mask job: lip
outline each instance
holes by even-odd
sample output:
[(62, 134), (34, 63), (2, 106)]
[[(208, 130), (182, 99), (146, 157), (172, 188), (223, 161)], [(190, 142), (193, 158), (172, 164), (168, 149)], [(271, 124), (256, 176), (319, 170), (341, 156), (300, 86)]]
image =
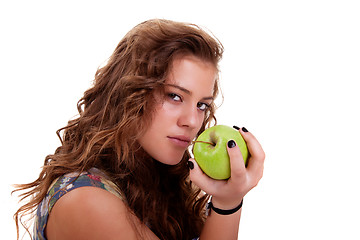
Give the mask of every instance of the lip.
[(185, 148), (189, 146), (191, 142), (191, 139), (189, 137), (182, 135), (177, 135), (175, 136), (168, 136), (168, 138), (171, 142), (180, 147)]

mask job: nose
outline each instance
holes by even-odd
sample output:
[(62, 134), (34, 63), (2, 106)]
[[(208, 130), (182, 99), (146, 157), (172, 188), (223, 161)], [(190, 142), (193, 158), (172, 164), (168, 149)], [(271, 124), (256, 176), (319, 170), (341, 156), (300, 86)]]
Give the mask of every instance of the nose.
[(178, 125), (181, 127), (196, 128), (198, 125), (200, 121), (200, 114), (198, 113), (198, 109), (195, 107), (191, 107), (187, 106), (186, 108), (185, 105), (178, 119)]

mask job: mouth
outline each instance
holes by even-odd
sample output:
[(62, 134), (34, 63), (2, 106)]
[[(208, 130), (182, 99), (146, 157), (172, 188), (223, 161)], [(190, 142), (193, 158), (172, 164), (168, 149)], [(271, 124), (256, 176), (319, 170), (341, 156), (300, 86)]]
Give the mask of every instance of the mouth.
[(168, 136), (168, 139), (173, 143), (178, 146), (182, 147), (186, 147), (185, 148), (189, 146), (191, 142), (191, 139), (185, 136)]

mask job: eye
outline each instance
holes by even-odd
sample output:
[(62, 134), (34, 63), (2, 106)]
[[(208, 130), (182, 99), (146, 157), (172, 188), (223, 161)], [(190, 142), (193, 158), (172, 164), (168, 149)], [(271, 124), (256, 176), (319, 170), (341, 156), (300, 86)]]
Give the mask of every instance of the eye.
[(202, 111), (205, 111), (210, 107), (209, 104), (204, 103), (200, 102), (197, 104), (198, 109)]
[(168, 97), (174, 101), (179, 102), (183, 101), (182, 100), (180, 96), (174, 93), (170, 93), (169, 92)]

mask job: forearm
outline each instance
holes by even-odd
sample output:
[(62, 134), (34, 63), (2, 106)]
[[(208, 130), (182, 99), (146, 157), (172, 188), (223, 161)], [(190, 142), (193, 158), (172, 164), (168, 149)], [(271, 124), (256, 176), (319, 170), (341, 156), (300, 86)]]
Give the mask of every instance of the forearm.
[(209, 216), (207, 218), (203, 229), (199, 240), (210, 240), (214, 239), (219, 240), (217, 239), (232, 240), (238, 238), (238, 233), (241, 214), (241, 208), (238, 211), (232, 214), (228, 215), (221, 215), (215, 212), (216, 211), (211, 211)]

